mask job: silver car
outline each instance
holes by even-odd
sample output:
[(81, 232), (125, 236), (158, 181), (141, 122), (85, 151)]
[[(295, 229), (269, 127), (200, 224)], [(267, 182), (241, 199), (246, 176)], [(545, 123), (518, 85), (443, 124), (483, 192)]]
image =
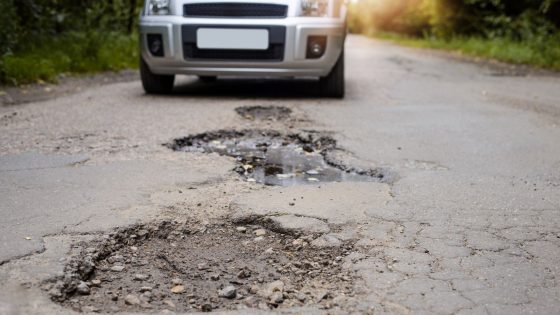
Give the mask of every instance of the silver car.
[(344, 44), (346, 36), (346, 6), (343, 0), (146, 0), (139, 27), (141, 39), (141, 79), (146, 93), (168, 93), (173, 89), (175, 74), (197, 75), (203, 80), (213, 80), (218, 76), (285, 77), (318, 77), (321, 95), (340, 98), (344, 96)]

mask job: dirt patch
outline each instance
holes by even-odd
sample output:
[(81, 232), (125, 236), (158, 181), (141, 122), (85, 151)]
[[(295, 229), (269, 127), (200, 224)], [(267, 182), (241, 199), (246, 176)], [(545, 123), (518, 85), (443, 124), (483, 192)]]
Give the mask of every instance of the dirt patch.
[(361, 181), (382, 181), (386, 176), (386, 170), (379, 168), (360, 168), (343, 164), (339, 161), (333, 161), (328, 158), (330, 152), (335, 150), (340, 151), (334, 139), (330, 137), (314, 131), (286, 134), (270, 130), (222, 130), (214, 132), (208, 132), (174, 140), (174, 142), (168, 145), (172, 149), (178, 151), (212, 153), (234, 157), (239, 165), (235, 170), (249, 181), (272, 185), (288, 186), (302, 184), (314, 184), (322, 182)]
[(67, 95), (73, 94), (82, 91), (91, 87), (122, 82), (128, 82), (138, 80), (139, 76), (137, 71), (133, 70), (124, 70), (116, 72), (106, 72), (94, 75), (73, 75), (69, 76), (63, 75), (59, 76), (57, 84), (43, 82), (32, 84), (17, 86), (0, 86), (0, 106), (16, 105), (26, 103), (44, 101)]
[(65, 270), (65, 275), (45, 286), (54, 300), (77, 311), (117, 312), (122, 311), (159, 311), (165, 309), (182, 312), (222, 310), (245, 308), (271, 309), (305, 306), (329, 309), (355, 296), (353, 273), (342, 268), (343, 257), (349, 255), (353, 245), (347, 243), (336, 247), (319, 249), (310, 246), (311, 237), (297, 238), (263, 229), (259, 226), (242, 226), (226, 225), (197, 228), (171, 222), (165, 222), (151, 226), (138, 226), (120, 230), (94, 243), (82, 244), (81, 254), (71, 259)]
[(236, 113), (242, 117), (249, 120), (265, 120), (276, 121), (285, 120), (289, 118), (292, 112), (292, 110), (286, 107), (276, 106), (246, 106), (242, 107), (235, 108)]

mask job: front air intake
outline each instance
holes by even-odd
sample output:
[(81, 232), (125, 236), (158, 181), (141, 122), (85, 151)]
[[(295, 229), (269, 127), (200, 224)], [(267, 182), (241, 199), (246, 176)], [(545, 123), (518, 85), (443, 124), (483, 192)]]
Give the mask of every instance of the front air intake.
[(287, 18), (288, 5), (249, 3), (193, 3), (193, 4), (184, 4), (184, 17), (209, 18), (245, 18), (270, 19)]

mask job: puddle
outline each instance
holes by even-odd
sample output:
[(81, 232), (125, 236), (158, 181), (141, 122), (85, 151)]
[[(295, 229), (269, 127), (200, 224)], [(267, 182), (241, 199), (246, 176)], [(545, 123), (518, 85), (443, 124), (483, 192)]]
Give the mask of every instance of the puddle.
[(215, 153), (236, 158), (238, 165), (235, 171), (246, 178), (250, 182), (255, 182), (270, 185), (288, 186), (302, 184), (314, 184), (324, 182), (359, 181), (382, 181), (386, 175), (382, 169), (361, 169), (328, 160), (329, 152), (339, 150), (334, 139), (316, 132), (306, 132), (284, 135), (278, 132), (269, 130), (247, 130), (241, 131), (223, 130), (219, 131), (204, 133), (175, 140), (169, 147), (177, 151)]
[(170, 222), (164, 222), (153, 226), (140, 225), (126, 229), (122, 229), (95, 242), (78, 244), (81, 249), (66, 267), (64, 276), (54, 280), (46, 287), (53, 299), (64, 306), (80, 312), (126, 312), (171, 310), (177, 312), (188, 312), (252, 308), (267, 309), (310, 306), (326, 309), (333, 307), (334, 299), (339, 306), (344, 300), (355, 296), (353, 272), (342, 268), (343, 258), (352, 251), (352, 244), (346, 244), (333, 248), (315, 248), (309, 245), (311, 238), (298, 238), (265, 230), (258, 226), (237, 226), (226, 224), (218, 226), (193, 227)]
[(276, 121), (285, 120), (289, 118), (292, 112), (292, 110), (286, 107), (276, 106), (246, 106), (242, 107), (235, 108), (236, 113), (246, 119), (251, 120), (269, 120)]

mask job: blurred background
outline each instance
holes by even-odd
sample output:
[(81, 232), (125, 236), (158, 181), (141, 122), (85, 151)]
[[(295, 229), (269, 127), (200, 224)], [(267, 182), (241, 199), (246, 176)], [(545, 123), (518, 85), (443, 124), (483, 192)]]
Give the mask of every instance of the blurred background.
[[(560, 70), (560, 0), (352, 0), (349, 4), (349, 27), (351, 32), (393, 41), (404, 45), (452, 50), (467, 54), (521, 64), (527, 64), (552, 69)], [(138, 63), (136, 24), (143, 0), (0, 0), (0, 84), (14, 85), (38, 82), (55, 82), (60, 74), (90, 73), (102, 71), (136, 68)]]

